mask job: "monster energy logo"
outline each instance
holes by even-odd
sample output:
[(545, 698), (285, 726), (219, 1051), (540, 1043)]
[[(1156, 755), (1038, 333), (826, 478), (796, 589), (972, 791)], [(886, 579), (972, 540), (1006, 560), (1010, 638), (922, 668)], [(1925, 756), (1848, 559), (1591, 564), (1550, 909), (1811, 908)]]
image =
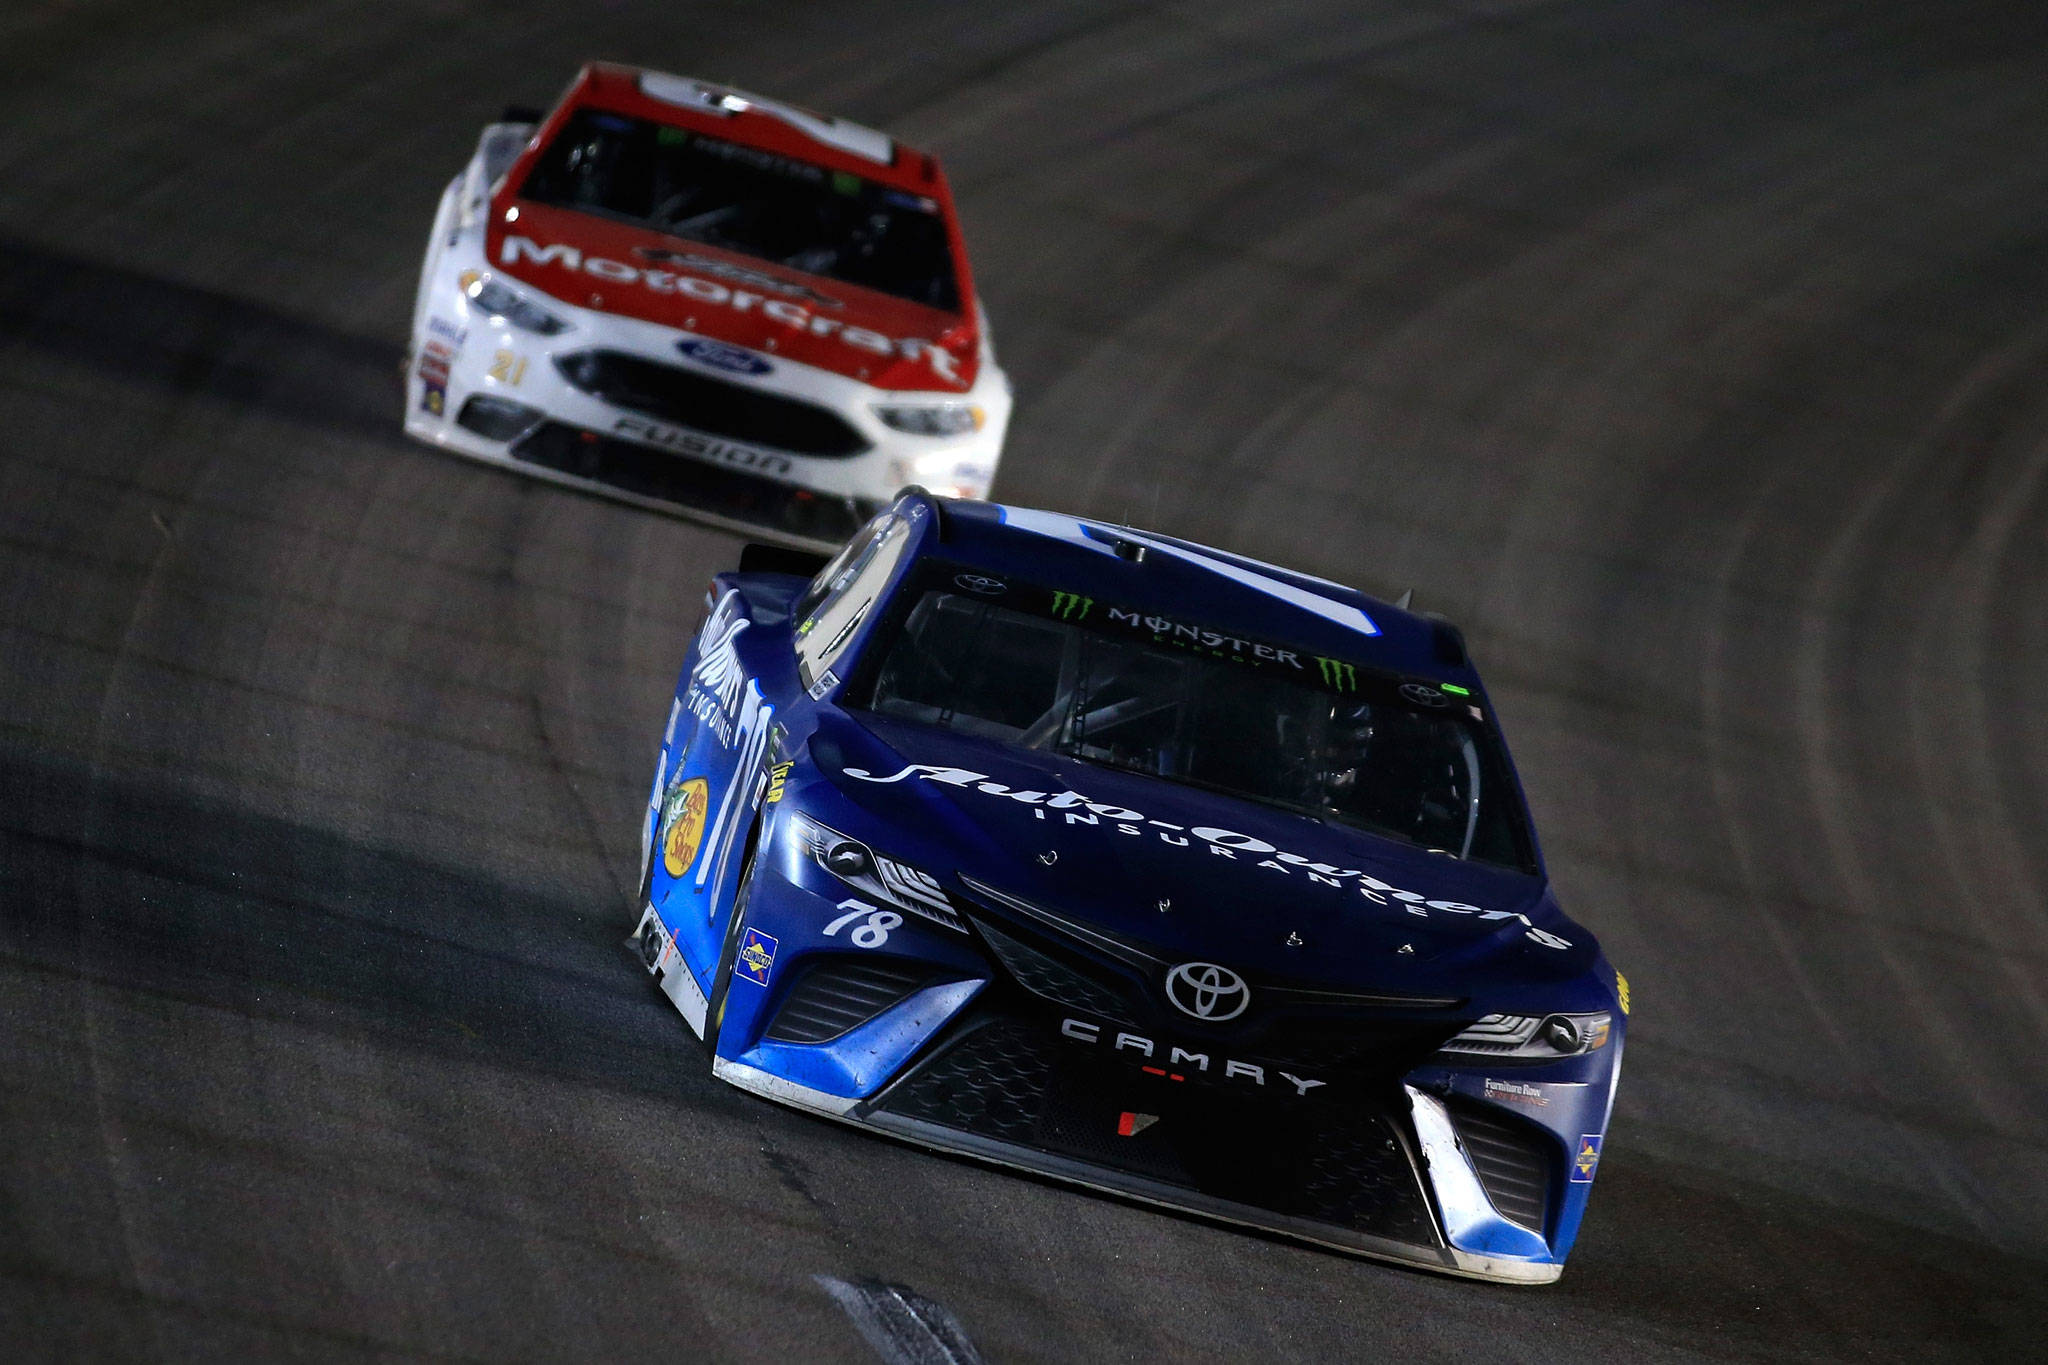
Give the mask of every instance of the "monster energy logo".
[(1351, 692), (1357, 690), (1357, 678), (1355, 666), (1347, 662), (1317, 655), (1321, 679), (1324, 685), (1336, 691)]
[(1053, 593), (1052, 606), (1053, 613), (1063, 619), (1081, 620), (1086, 618), (1093, 605), (1093, 599), (1069, 592), (1057, 591)]

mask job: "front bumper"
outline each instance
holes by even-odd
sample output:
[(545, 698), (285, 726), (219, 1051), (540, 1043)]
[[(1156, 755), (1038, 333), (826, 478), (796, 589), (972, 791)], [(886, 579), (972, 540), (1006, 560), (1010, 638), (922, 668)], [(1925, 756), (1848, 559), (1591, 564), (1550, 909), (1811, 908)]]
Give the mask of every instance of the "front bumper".
[[(1408, 1171), (1419, 1197), (1411, 1208), (1394, 1212), (1392, 1224), (1361, 1225), (1287, 1212), (1194, 1189), (1173, 1180), (1085, 1160), (1080, 1157), (891, 1110), (884, 1096), (874, 1101), (851, 1100), (806, 1087), (749, 1064), (721, 1057), (714, 1061), (714, 1075), (739, 1088), (777, 1102), (938, 1151), (968, 1157), (1161, 1207), (1285, 1236), (1328, 1248), (1447, 1274), (1502, 1283), (1536, 1285), (1556, 1281), (1563, 1264), (1540, 1256), (1478, 1253), (1447, 1244), (1442, 1217), (1420, 1194), (1425, 1187), (1469, 1221), (1491, 1213), (1471, 1203), (1479, 1185), (1469, 1161), (1457, 1147), (1422, 1153), (1401, 1140), (1399, 1134), (1443, 1127), (1441, 1104), (1426, 1093), (1403, 1087), (1410, 1110), (1406, 1126), (1390, 1122), (1374, 1140), (1394, 1159), (1374, 1162), (1378, 1168)], [(1389, 1191), (1394, 1206), (1401, 1203), (1398, 1191)], [(1540, 1245), (1540, 1240), (1520, 1229), (1512, 1229)]]
[(779, 941), (770, 977), (733, 994), (716, 1037), (714, 1073), (734, 1085), (786, 1105), (930, 1148), (1378, 1259), (1500, 1283), (1543, 1284), (1559, 1277), (1590, 1188), (1570, 1172), (1564, 1129), (1603, 1128), (1606, 1088), (1548, 1066), (1516, 1072), (1526, 1114), (1488, 1101), (1483, 1076), (1431, 1060), (1457, 1022), (1416, 1022), (1412, 1008), (1328, 1014), (1329, 1005), (1269, 1006), (1244, 1034), (1190, 1034), (1159, 1016), (1147, 1027), (1139, 997), (1117, 994), (1115, 974), (1046, 936), (1027, 946), (1022, 924), (983, 904), (953, 899), (964, 928), (903, 915), (889, 934), (866, 946), (826, 931), (848, 906), (841, 884), (790, 841), (756, 861), (747, 917)]
[[(778, 916), (782, 961), (770, 989), (744, 992), (719, 1035), (714, 1074), (761, 1096), (909, 1142), (1343, 1250), (1443, 1272), (1511, 1283), (1546, 1283), (1558, 1277), (1575, 1210), (1568, 1205), (1562, 1146), (1539, 1128), (1427, 1081), (1310, 1081), (1307, 1067), (1264, 1058), (1262, 1067), (1194, 1054), (1102, 1024), (1045, 1013), (1026, 992), (940, 957), (930, 945), (961, 941), (927, 930), (915, 958), (851, 952), (829, 939), (811, 951), (795, 921)], [(777, 904), (794, 889), (772, 875), (756, 885), (756, 905)]]

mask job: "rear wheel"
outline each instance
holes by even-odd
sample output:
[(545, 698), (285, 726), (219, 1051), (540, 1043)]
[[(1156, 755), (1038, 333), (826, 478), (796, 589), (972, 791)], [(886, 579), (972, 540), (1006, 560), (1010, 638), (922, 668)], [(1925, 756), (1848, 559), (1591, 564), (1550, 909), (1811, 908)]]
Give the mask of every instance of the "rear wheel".
[(647, 970), (652, 974), (660, 953), (661, 936), (649, 923), (653, 868), (658, 840), (658, 820), (656, 837), (649, 840), (647, 853), (643, 860), (637, 891), (632, 906), (635, 918), (634, 934), (637, 938), (637, 951)]

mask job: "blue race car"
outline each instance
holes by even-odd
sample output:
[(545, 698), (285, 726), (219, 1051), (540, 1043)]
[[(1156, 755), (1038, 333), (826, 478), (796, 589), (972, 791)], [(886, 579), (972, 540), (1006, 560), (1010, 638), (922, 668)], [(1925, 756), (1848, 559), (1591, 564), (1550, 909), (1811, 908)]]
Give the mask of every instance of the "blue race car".
[(711, 1047), (715, 1075), (768, 1098), (910, 1141), (1353, 1252), (1490, 1280), (1546, 1283), (1561, 1273), (1597, 1170), (1623, 1049), (1628, 986), (1553, 899), (1517, 780), (1481, 682), (1454, 627), (1319, 579), (1152, 533), (908, 490), (829, 561), (757, 545), (714, 584), (669, 717), (643, 835), (639, 949), (661, 988)]

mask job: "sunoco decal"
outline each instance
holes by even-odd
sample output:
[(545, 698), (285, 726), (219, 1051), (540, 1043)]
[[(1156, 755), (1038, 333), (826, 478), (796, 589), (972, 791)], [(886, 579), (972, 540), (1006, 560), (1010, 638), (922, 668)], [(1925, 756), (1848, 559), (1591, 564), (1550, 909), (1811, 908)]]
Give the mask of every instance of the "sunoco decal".
[(1352, 889), (1379, 906), (1398, 904), (1409, 914), (1428, 919), (1432, 911), (1455, 915), (1474, 915), (1483, 920), (1520, 920), (1528, 941), (1559, 950), (1571, 948), (1571, 941), (1540, 928), (1522, 914), (1427, 897), (1393, 885), (1363, 871), (1312, 860), (1252, 836), (1219, 827), (1187, 827), (1150, 818), (1135, 810), (1093, 801), (1075, 792), (1015, 791), (981, 773), (944, 765), (912, 764), (889, 776), (878, 776), (858, 767), (841, 769), (846, 777), (875, 784), (893, 784), (914, 778), (1009, 800), (1030, 808), (1035, 818), (1048, 821), (1054, 811), (1062, 824), (1107, 825), (1117, 833), (1132, 837), (1154, 837), (1169, 845), (1186, 848), (1206, 847), (1208, 854), (1237, 861), (1252, 861), (1254, 866), (1286, 875), (1302, 875), (1310, 882), (1338, 889)]
[(1592, 1183), (1604, 1140), (1604, 1135), (1581, 1135), (1574, 1158), (1570, 1178), (1570, 1183)]
[(771, 973), (778, 944), (775, 938), (757, 929), (748, 928), (735, 960), (734, 969), (735, 975), (760, 985), (767, 985)]

